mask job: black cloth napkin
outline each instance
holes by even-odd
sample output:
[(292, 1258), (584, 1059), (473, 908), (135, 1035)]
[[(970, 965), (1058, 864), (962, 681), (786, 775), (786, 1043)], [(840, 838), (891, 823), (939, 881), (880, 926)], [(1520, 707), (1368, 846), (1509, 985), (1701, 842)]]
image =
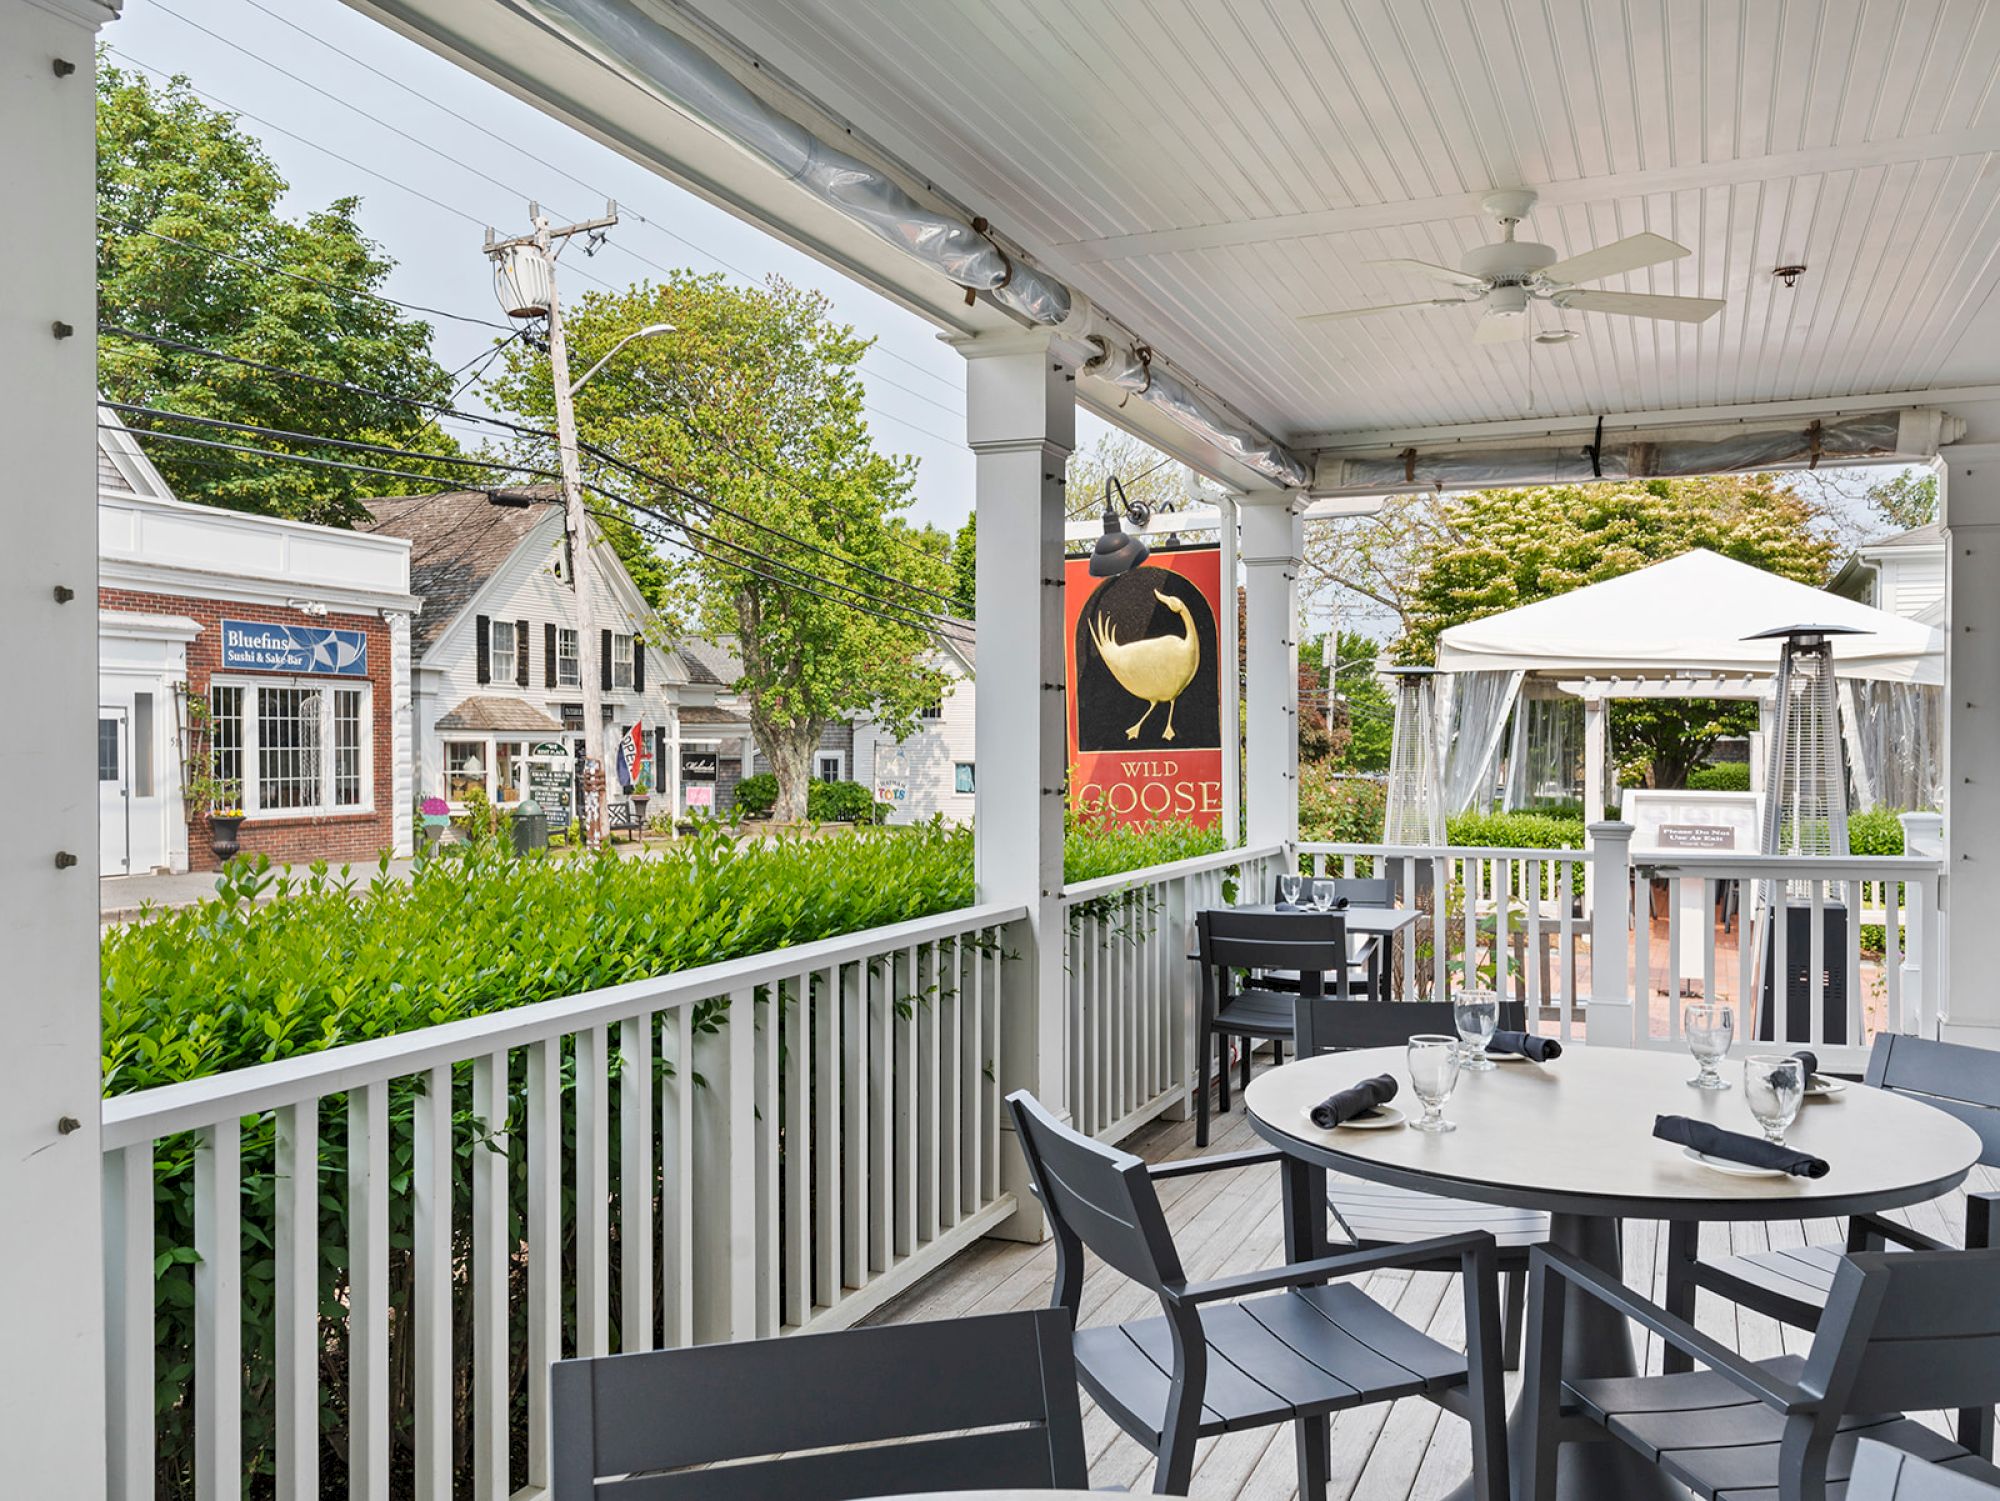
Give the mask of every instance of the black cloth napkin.
[(1365, 1115), (1393, 1100), (1398, 1091), (1398, 1083), (1392, 1075), (1382, 1074), (1340, 1091), (1313, 1107), (1310, 1113), (1314, 1125), (1322, 1129), (1332, 1129), (1346, 1122)]
[[(1317, 913), (1320, 909), (1307, 903), (1294, 904), (1280, 900), (1275, 904), (1274, 911), (1281, 913)], [(1345, 910), (1349, 905), (1349, 898), (1342, 897), (1337, 899), (1327, 911), (1336, 912)]]
[(1803, 1083), (1808, 1086), (1812, 1083), (1813, 1078), (1818, 1072), (1818, 1061), (1815, 1053), (1806, 1049), (1800, 1049), (1793, 1052), (1790, 1056), (1797, 1058), (1802, 1062), (1805, 1072)]
[(1486, 1046), (1486, 1053), (1517, 1054), (1538, 1063), (1551, 1061), (1562, 1056), (1562, 1047), (1559, 1040), (1522, 1031), (1498, 1030), (1491, 1035)]
[(1664, 1115), (1656, 1118), (1654, 1137), (1690, 1148), (1701, 1154), (1754, 1167), (1778, 1169), (1795, 1176), (1819, 1178), (1827, 1174), (1830, 1166), (1825, 1160), (1791, 1147), (1772, 1143), (1762, 1138), (1725, 1130), (1708, 1123), (1682, 1116)]

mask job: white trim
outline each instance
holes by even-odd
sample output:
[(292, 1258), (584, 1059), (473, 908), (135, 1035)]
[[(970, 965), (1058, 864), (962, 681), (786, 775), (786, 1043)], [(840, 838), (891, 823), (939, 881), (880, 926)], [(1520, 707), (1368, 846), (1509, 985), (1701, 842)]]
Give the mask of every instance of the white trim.
[(813, 754), (814, 758), (812, 777), (814, 781), (822, 780), (820, 774), (822, 761), (830, 759), (835, 763), (837, 774), (834, 781), (848, 781), (848, 756), (844, 750), (816, 748)]
[(100, 491), (100, 499), (128, 499), (134, 496), (144, 499), (171, 501), (175, 498), (171, 488), (145, 454), (120, 416), (110, 408), (100, 406), (97, 411), (100, 424), (98, 440), (100, 450), (111, 462), (129, 488), (129, 493)]
[(205, 628), (191, 617), (120, 611), (116, 609), (99, 609), (99, 635), (134, 640), (153, 640), (184, 643), (193, 641)]
[(421, 612), (423, 599), (413, 594), (329, 586), (306, 580), (268, 581), (127, 559), (100, 558), (98, 574), (100, 587), (285, 608), (302, 597), (309, 597), (337, 613), (380, 616), (392, 611)]

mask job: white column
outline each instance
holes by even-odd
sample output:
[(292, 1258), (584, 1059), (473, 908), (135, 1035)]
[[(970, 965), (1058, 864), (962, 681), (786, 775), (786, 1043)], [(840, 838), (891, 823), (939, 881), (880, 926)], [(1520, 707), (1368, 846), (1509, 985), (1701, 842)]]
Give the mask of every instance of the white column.
[(34, 730), (0, 742), (0, 777), (11, 790), (8, 834), (0, 843), (0, 936), (9, 966), (0, 996), (0, 1174), (10, 1226), (0, 1237), (0, 1446), (9, 1496), (104, 1496), (106, 1404), (98, 983), (98, 844), (95, 756), (97, 674), (93, 57), (96, 26), (116, 16), (112, 5), (0, 0), (0, 138), (17, 144), (0, 156), (0, 194), (28, 234), (17, 244), (0, 321), (0, 432), (12, 469), (1, 503), (8, 542), (0, 551), (0, 629), (16, 647), (6, 655), (6, 700), (34, 710)]
[(413, 811), (416, 792), (417, 735), (415, 721), (416, 706), (412, 665), (412, 619), (409, 611), (393, 610), (384, 612), (390, 638), (391, 662), (391, 689), (392, 819), (393, 855), (406, 858), (413, 854)]
[[(1058, 1116), (1068, 1117), (1063, 911), (1063, 792), (1066, 760), (1063, 631), (1064, 469), (1074, 442), (1074, 370), (1044, 333), (985, 336), (958, 344), (967, 362), (967, 438), (975, 454), (978, 528), (977, 615), (982, 644), (975, 729), (975, 860), (979, 900), (1025, 905), (1030, 915), (1010, 943), (1001, 1016), (999, 1080), (1003, 1094), (1025, 1087)], [(1011, 1140), (1002, 1145), (1003, 1181), (1021, 1208), (997, 1233), (1014, 1239), (1039, 1240), (1046, 1230), (1029, 1196), (1022, 1157)]]
[[(1947, 577), (1945, 887), (1946, 926), (1941, 994), (1946, 997), (1947, 1039), (2000, 1047), (2000, 992), (1990, 982), (2000, 967), (2000, 925), (1988, 919), (2000, 906), (2000, 722), (2000, 445), (1950, 446), (1944, 454), (1942, 514), (1946, 530)], [(1971, 915), (1970, 920), (1950, 922), (1952, 911)]]
[[(1905, 885), (1901, 974), (1902, 1015), (1890, 1021), (1903, 1032), (1928, 1037), (1940, 1036), (1939, 1021), (1950, 1021), (1940, 984), (1944, 935), (1943, 914), (1927, 893), (1920, 894), (1917, 886)], [(1945, 861), (1946, 853), (1943, 815), (1927, 812), (1903, 812), (1898, 817), (1904, 833), (1904, 855)]]
[(1627, 938), (1636, 933), (1636, 942), (1650, 941), (1643, 905), (1636, 924), (1631, 906), (1630, 851), (1633, 825), (1620, 821), (1602, 821), (1586, 826), (1590, 844), (1589, 904), (1591, 960), (1591, 989), (1584, 1018), (1590, 1045), (1631, 1046), (1648, 1023), (1636, 1013), (1630, 986), (1630, 952)]
[(1584, 704), (1585, 763), (1583, 801), (1586, 831), (1606, 818), (1604, 787), (1607, 746), (1605, 700), (1600, 697), (1585, 697)]
[(1298, 838), (1297, 640), (1299, 628), (1298, 578), (1303, 558), (1302, 502), (1287, 496), (1265, 501), (1261, 497), (1246, 499), (1241, 506), (1242, 558), (1245, 594), (1245, 772), (1246, 836), (1249, 846), (1296, 845)]

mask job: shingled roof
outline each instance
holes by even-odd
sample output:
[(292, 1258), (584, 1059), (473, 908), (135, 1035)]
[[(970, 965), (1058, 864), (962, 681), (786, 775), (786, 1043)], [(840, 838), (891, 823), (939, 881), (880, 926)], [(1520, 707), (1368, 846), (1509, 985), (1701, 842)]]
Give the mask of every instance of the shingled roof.
[(516, 550), (527, 535), (551, 513), (549, 503), (560, 497), (556, 485), (509, 487), (491, 493), (526, 505), (493, 504), (487, 491), (457, 491), (418, 496), (377, 498), (365, 501), (373, 519), (358, 529), (405, 538), (411, 542), (410, 590), (425, 601), (425, 607), (413, 622), (413, 649), (420, 657)]

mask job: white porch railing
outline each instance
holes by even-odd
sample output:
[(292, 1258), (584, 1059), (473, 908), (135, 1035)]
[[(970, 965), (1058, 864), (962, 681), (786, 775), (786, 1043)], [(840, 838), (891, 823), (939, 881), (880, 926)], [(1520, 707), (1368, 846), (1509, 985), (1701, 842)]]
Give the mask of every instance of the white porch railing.
[[(1006, 932), (1026, 911), (988, 905), (112, 1099), (104, 1104), (112, 1496), (129, 1500), (168, 1491), (234, 1498), (252, 1467), (273, 1472), (279, 1498), (317, 1501), (324, 1455), (345, 1466), (351, 1496), (450, 1499), (456, 1469), (482, 1501), (549, 1483), (547, 1368), (553, 1358), (833, 1327), (855, 1320), (997, 1224), (1014, 1208), (1001, 1186), (999, 1021)], [(192, 1258), (192, 1309), (160, 1307), (158, 1268)], [(191, 1349), (156, 1348), (156, 1318), (192, 1319)], [(525, 1406), (526, 1456), (512, 1455), (518, 1401)]]
[(1188, 1103), (1194, 1051), (1191, 1038), (1198, 974), (1186, 960), (1194, 946), (1193, 916), (1204, 908), (1269, 899), (1283, 853), (1275, 846), (1256, 850), (1236, 849), (1064, 886), (1061, 903), (1066, 917), (1065, 1010), (1069, 1048), (1068, 1098), (1075, 1128), (1114, 1143), (1159, 1114)]

